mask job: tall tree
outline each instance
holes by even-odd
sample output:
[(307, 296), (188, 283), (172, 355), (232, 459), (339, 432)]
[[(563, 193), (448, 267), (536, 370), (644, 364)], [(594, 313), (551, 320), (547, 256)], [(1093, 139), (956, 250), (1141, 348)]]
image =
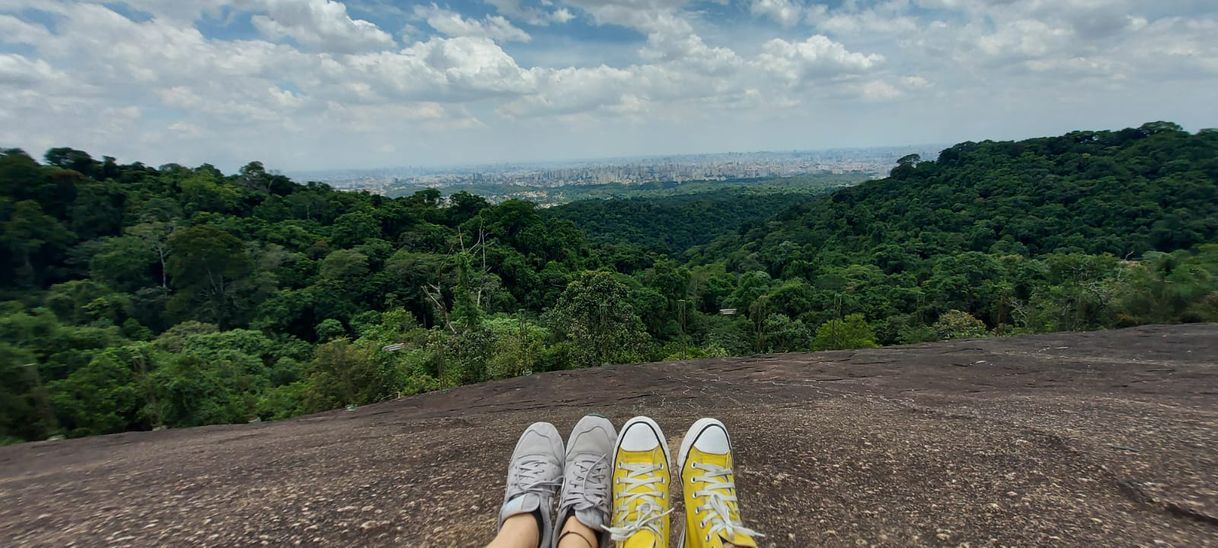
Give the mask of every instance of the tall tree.
[(179, 231), (170, 236), (168, 244), (176, 252), (168, 258), (167, 267), (177, 293), (171, 303), (182, 313), (194, 306), (203, 306), (214, 321), (224, 329), (232, 325), (237, 305), (233, 300), (237, 284), (252, 275), (254, 265), (241, 240), (222, 230), (206, 225), (201, 225)]
[(607, 363), (621, 363), (639, 359), (648, 338), (639, 317), (630, 302), (628, 287), (609, 272), (586, 272), (568, 285), (549, 314), (550, 323), (553, 329), (567, 338), (572, 343), (576, 366), (595, 366)]

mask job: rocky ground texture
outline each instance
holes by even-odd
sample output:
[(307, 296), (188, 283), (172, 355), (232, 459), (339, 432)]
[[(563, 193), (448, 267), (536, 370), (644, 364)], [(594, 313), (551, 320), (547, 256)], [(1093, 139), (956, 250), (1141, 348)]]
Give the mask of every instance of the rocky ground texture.
[(536, 375), (280, 422), (125, 434), (0, 448), (0, 545), (368, 545), (477, 546), (492, 537), (509, 454), (520, 431), (532, 421), (547, 420), (566, 432), (585, 413), (600, 412), (620, 423), (637, 414), (657, 419), (675, 449), (689, 424), (701, 416), (719, 417), (733, 433), (743, 511), (748, 525), (766, 534), (763, 546), (1045, 545), (1218, 546), (1218, 325), (1192, 325), (954, 342), (868, 350), (620, 366)]

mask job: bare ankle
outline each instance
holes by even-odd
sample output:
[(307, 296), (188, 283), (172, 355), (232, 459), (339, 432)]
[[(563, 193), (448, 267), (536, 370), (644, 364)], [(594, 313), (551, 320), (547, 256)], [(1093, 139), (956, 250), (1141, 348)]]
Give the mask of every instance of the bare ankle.
[(577, 519), (574, 515), (570, 515), (566, 519), (562, 527), (559, 539), (558, 548), (598, 548), (599, 544), (599, 540), (596, 531), (585, 525)]

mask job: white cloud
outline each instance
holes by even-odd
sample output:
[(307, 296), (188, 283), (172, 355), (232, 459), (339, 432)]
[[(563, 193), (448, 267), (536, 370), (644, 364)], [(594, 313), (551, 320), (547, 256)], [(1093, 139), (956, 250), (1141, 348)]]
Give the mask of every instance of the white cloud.
[(565, 3), (577, 7), (591, 15), (596, 23), (602, 24), (626, 26), (648, 32), (654, 32), (665, 27), (671, 27), (675, 21), (683, 19), (676, 15), (677, 11), (688, 3), (688, 0), (565, 0)]
[(864, 99), (874, 101), (882, 101), (896, 98), (902, 95), (902, 92), (893, 85), (887, 82), (878, 80), (865, 83), (861, 88), (861, 95)]
[(900, 79), (902, 85), (906, 88), (912, 90), (919, 90), (929, 88), (932, 84), (929, 80), (921, 76), (908, 76)]
[(463, 36), (482, 37), (503, 42), (528, 42), (532, 39), (529, 34), (511, 24), (506, 18), (496, 15), (486, 17), (482, 20), (468, 19), (458, 13), (440, 8), (435, 3), (428, 6), (416, 6), (414, 12), (416, 16), (423, 18), (430, 27), (448, 36)]
[(916, 32), (919, 28), (920, 22), (912, 16), (902, 15), (900, 11), (870, 9), (858, 12), (830, 12), (826, 10), (820, 10), (808, 16), (819, 29), (840, 36), (878, 35), (896, 35)]
[(50, 38), (50, 34), (48, 30), (40, 25), (25, 22), (14, 16), (0, 14), (0, 43), (30, 44), (34, 45)]
[(539, 88), (543, 92), (523, 97), (504, 105), (500, 110), (504, 114), (516, 117), (574, 114), (620, 103), (627, 89), (637, 86), (635, 71), (602, 66), (588, 69), (569, 68), (543, 72), (540, 76)]
[(197, 138), (203, 136), (205, 132), (203, 129), (192, 123), (179, 121), (171, 124), (167, 127), (169, 131), (186, 138)]
[(508, 96), (528, 93), (534, 89), (534, 78), (532, 74), (518, 66), (514, 59), (488, 38), (474, 37), (456, 37), (452, 38), (436, 38), (416, 44), (399, 52), (382, 52), (349, 56), (344, 64), (329, 64), (330, 74), (326, 75), (328, 85), (352, 81), (364, 83), (382, 100), (417, 100), (459, 102), (474, 100), (495, 96)]
[(547, 9), (536, 6), (527, 6), (520, 0), (483, 0), (488, 4), (492, 5), (498, 13), (505, 17), (523, 22), (530, 25), (541, 26), (546, 26), (552, 23), (566, 23), (575, 17), (568, 8), (553, 8)]
[(881, 54), (867, 54), (849, 51), (845, 46), (822, 35), (814, 35), (801, 42), (791, 42), (776, 38), (766, 43), (758, 60), (759, 66), (766, 71), (776, 75), (789, 84), (796, 85), (805, 83), (809, 80), (814, 79), (862, 73), (876, 68), (885, 60)]
[[(1093, 121), (1121, 124), (1147, 119), (1203, 120), (1218, 117), (1218, 107), (1203, 93), (1218, 84), (1218, 6), (1192, 0), (1151, 3), (1133, 0), (899, 0), (845, 1), (832, 8), (806, 0), (751, 0), (743, 5), (756, 16), (743, 27), (716, 15), (721, 9), (685, 0), (484, 0), (494, 13), (473, 15), (441, 3), (403, 9), (386, 0), (246, 0), (0, 0), (0, 146), (73, 146), (130, 160), (202, 162), (233, 166), (255, 158), (285, 167), (459, 161), (474, 148), (491, 160), (638, 153), (680, 142), (751, 148), (805, 146), (830, 119), (884, 143), (949, 140), (971, 127), (1094, 126)], [(199, 30), (246, 19), (259, 34), (227, 40)], [(632, 29), (582, 36), (586, 23)], [(917, 106), (890, 117), (892, 105), (916, 100)], [(130, 20), (113, 2), (143, 14)], [(381, 28), (408, 29), (396, 40)]]
[(32, 59), (16, 54), (0, 54), (0, 85), (20, 85), (25, 86), (56, 81), (62, 82), (67, 79), (67, 75), (55, 69), (48, 63), (40, 59)]
[(261, 33), (272, 39), (291, 38), (304, 47), (315, 50), (343, 53), (390, 48), (396, 45), (392, 37), (371, 22), (350, 18), (344, 4), (330, 0), (251, 0), (250, 4), (265, 10), (265, 14), (254, 15), (250, 21)]
[(792, 26), (800, 22), (804, 16), (804, 7), (795, 3), (790, 0), (753, 0), (750, 6), (750, 10), (752, 14), (768, 17), (785, 26)]

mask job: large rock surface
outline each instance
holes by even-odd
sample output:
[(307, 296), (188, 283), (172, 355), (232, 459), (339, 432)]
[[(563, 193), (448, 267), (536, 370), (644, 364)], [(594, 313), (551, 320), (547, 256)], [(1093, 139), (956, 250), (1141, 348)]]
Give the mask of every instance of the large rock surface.
[(125, 434), (0, 448), (0, 545), (374, 545), (477, 546), (492, 537), (508, 455), (519, 432), (532, 421), (551, 421), (565, 432), (585, 413), (600, 412), (620, 423), (638, 413), (655, 417), (675, 448), (688, 425), (701, 416), (719, 417), (730, 427), (738, 455), (738, 481), (746, 522), (766, 534), (762, 545), (1127, 545), (1218, 546), (1218, 325), (1193, 325), (943, 343), (883, 349), (623, 366), (536, 375), (280, 422)]

